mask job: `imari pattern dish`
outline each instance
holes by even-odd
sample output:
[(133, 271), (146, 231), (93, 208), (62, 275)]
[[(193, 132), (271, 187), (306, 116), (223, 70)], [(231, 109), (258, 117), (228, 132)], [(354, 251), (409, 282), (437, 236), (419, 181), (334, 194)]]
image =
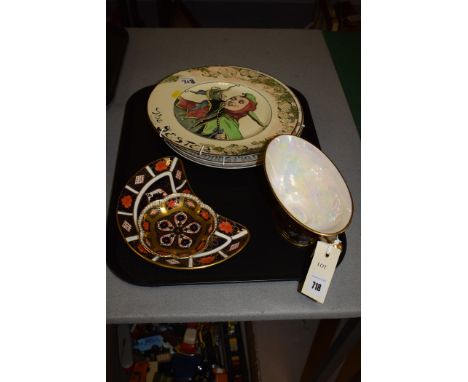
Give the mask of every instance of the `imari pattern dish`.
[(217, 213), (195, 196), (188, 182), (181, 160), (176, 157), (165, 157), (154, 161), (142, 168), (130, 178), (118, 197), (118, 201), (116, 218), (120, 233), (132, 251), (150, 263), (171, 269), (191, 270), (209, 267), (224, 262), (240, 252), (249, 241), (250, 235), (246, 227)]
[(210, 163), (212, 167), (229, 168), (237, 168), (252, 167), (263, 163), (266, 146), (271, 139), (282, 134), (300, 135), (303, 125), (303, 113), (298, 99), (290, 89), (275, 78), (252, 69), (230, 66), (206, 66), (182, 71), (168, 76), (155, 87), (148, 100), (148, 115), (153, 125), (158, 131), (161, 137), (187, 159), (203, 164)]
[(199, 198), (189, 194), (177, 193), (151, 203), (146, 206), (141, 213), (138, 222), (138, 226), (140, 233), (140, 241), (147, 251), (160, 257), (187, 258), (205, 250), (209, 240), (217, 225), (217, 217), (214, 211), (208, 206), (202, 203)]

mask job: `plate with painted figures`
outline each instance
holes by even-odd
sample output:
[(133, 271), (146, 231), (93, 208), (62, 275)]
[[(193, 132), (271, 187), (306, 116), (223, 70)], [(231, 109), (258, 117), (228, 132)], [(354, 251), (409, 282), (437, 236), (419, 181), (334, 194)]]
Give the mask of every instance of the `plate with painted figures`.
[(213, 163), (212, 167), (229, 168), (242, 168), (244, 163), (250, 167), (262, 164), (267, 143), (277, 135), (286, 134), (300, 135), (303, 125), (303, 111), (295, 94), (283, 83), (271, 76), (252, 69), (233, 66), (207, 66), (184, 70), (169, 76), (156, 85), (148, 99), (147, 109), (150, 121), (167, 143), (179, 149), (179, 154), (187, 153), (188, 160)]

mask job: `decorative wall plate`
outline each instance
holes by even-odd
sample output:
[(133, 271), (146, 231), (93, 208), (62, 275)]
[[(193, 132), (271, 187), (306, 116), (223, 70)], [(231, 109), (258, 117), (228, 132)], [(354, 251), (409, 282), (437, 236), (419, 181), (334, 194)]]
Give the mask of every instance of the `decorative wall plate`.
[(151, 253), (140, 241), (140, 231), (138, 227), (138, 219), (145, 208), (151, 203), (175, 193), (181, 193), (193, 196), (193, 191), (188, 182), (182, 162), (178, 157), (165, 157), (151, 162), (133, 175), (122, 190), (118, 198), (116, 218), (120, 233), (131, 250), (144, 259), (153, 264), (168, 268), (190, 270), (204, 268), (218, 264), (229, 259), (241, 251), (249, 240), (250, 234), (245, 226), (216, 213), (217, 227), (209, 239), (206, 248), (186, 258), (166, 257)]
[(165, 140), (195, 155), (207, 154), (215, 157), (255, 155), (264, 151), (268, 142), (279, 134), (294, 134), (302, 128), (303, 114), (299, 101), (289, 88), (273, 77), (251, 69), (231, 66), (208, 66), (185, 70), (167, 77), (156, 86), (148, 99), (148, 112), (151, 122)]

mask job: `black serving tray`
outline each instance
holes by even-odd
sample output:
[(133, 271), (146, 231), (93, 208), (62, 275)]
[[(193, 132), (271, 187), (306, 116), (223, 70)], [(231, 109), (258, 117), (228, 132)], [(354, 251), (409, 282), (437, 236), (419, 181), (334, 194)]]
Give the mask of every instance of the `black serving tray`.
[[(311, 260), (310, 256), (314, 248), (297, 248), (283, 239), (276, 229), (273, 218), (273, 207), (275, 203), (263, 166), (245, 169), (220, 169), (207, 167), (197, 164), (178, 156), (183, 162), (188, 180), (195, 194), (218, 213), (246, 226), (251, 234), (251, 239), (245, 248), (238, 254), (227, 261), (209, 268), (193, 270), (176, 270), (160, 267), (143, 260), (128, 247), (121, 236), (116, 223), (117, 198), (129, 178), (142, 167), (158, 158), (177, 155), (164, 142), (150, 122), (147, 113), (147, 100), (154, 86), (148, 86), (134, 93), (127, 102), (122, 129), (107, 222), (107, 265), (120, 278), (129, 283), (146, 286), (159, 286), (163, 285), (282, 280), (300, 280), (304, 278)], [(304, 97), (296, 90), (292, 89), (301, 103), (304, 113), (304, 128), (301, 137), (320, 147), (308, 105)], [(339, 236), (345, 246), (340, 258), (340, 263), (346, 253), (346, 238), (344, 234)]]

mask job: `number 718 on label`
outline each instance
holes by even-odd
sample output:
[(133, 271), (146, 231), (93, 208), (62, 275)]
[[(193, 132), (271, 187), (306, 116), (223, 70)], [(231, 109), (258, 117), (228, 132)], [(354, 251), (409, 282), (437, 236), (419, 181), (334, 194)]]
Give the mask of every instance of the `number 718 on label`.
[(326, 287), (327, 281), (318, 277), (314, 275), (313, 274), (310, 280), (310, 290), (311, 294), (316, 295), (314, 296), (321, 297), (326, 291)]
[(322, 285), (321, 283), (315, 281), (314, 280), (311, 288), (316, 291), (320, 292)]

